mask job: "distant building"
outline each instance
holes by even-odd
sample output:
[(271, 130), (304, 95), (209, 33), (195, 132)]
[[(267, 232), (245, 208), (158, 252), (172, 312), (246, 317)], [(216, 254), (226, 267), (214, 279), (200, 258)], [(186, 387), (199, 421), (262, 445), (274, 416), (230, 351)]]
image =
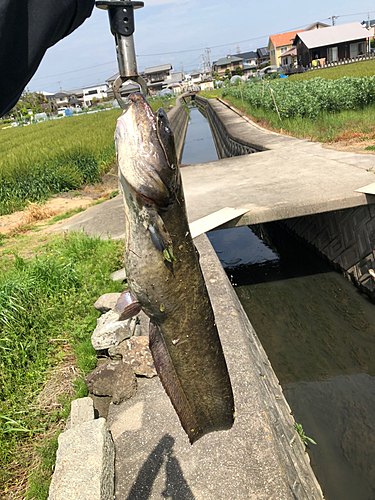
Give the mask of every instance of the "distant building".
[(145, 80), (149, 89), (155, 91), (161, 90), (165, 87), (164, 83), (171, 74), (172, 70), (172, 65), (170, 63), (166, 64), (146, 68), (141, 75)]
[(233, 76), (237, 67), (243, 68), (243, 59), (237, 56), (227, 55), (227, 56), (218, 60), (213, 63), (213, 71), (218, 73), (219, 78), (226, 77), (226, 70), (228, 69), (232, 76)]
[(268, 46), (270, 57), (270, 64), (279, 67), (281, 63), (281, 58), (282, 54), (286, 52), (292, 48), (293, 41), (297, 33), (299, 33), (304, 30), (295, 30), (290, 32), (273, 35), (269, 37), (269, 41)]
[(333, 26), (318, 30), (300, 32), (296, 34), (294, 41), (297, 51), (297, 56), (298, 64), (304, 66), (309, 66), (313, 60), (318, 60), (326, 62), (333, 62), (351, 58), (366, 54), (368, 50), (368, 40), (371, 35), (366, 27), (357, 22)]
[(292, 47), (292, 48), (282, 54), (280, 58), (280, 67), (284, 69), (288, 69), (297, 66), (297, 51), (296, 47)]
[(268, 63), (270, 56), (268, 47), (257, 48), (257, 65), (259, 66), (265, 63)]
[(107, 97), (108, 86), (105, 82), (105, 84), (100, 84), (88, 87), (86, 87), (82, 89), (83, 93), (83, 101), (84, 105), (88, 107), (92, 104), (93, 99), (100, 100)]
[(363, 26), (367, 28), (373, 37), (375, 36), (375, 19), (373, 20), (364, 21), (360, 24)]

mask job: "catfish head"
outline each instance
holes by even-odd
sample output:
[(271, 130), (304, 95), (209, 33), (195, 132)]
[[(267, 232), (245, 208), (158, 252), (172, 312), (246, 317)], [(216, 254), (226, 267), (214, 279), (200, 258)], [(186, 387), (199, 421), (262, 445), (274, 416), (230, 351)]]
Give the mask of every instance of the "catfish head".
[(173, 135), (166, 114), (162, 108), (154, 114), (146, 99), (140, 94), (136, 93), (130, 95), (126, 101), (126, 108), (118, 120), (115, 135), (115, 140), (118, 164), (120, 167), (119, 174), (133, 191), (148, 203), (153, 204), (162, 209), (169, 209), (172, 205), (179, 187), (180, 181)]

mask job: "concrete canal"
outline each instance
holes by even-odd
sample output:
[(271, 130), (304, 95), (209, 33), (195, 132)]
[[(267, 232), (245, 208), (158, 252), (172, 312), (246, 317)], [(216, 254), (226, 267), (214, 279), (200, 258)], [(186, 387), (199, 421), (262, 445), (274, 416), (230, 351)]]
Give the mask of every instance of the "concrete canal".
[[(277, 223), (210, 232), (208, 236), (236, 290), (237, 294), (267, 353), (297, 422), (302, 424), (305, 434), (317, 442), (316, 446), (310, 445), (308, 450), (312, 466), (327, 500), (373, 500), (375, 496), (375, 467), (373, 458), (375, 446), (375, 306), (347, 280), (322, 259), (299, 242)], [(193, 164), (217, 159), (208, 123), (196, 108), (192, 108), (181, 164)]]

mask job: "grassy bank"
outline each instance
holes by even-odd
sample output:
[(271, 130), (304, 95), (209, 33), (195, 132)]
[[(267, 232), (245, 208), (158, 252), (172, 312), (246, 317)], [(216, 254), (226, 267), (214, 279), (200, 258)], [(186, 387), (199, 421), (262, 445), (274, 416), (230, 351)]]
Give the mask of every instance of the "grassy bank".
[(46, 236), (20, 237), (7, 241), (1, 250), (0, 297), (0, 497), (4, 499), (28, 499), (41, 500), (47, 498), (52, 466), (57, 445), (57, 436), (68, 413), (70, 399), (86, 394), (82, 376), (95, 367), (96, 359), (90, 338), (99, 314), (93, 307), (95, 301), (102, 293), (120, 291), (123, 287), (110, 279), (110, 273), (120, 267), (123, 246), (120, 242), (104, 241), (78, 233), (54, 237)]
[(216, 90), (200, 94), (204, 97), (211, 98), (220, 97), (226, 100), (231, 105), (260, 125), (271, 130), (294, 136), (300, 138), (307, 138), (314, 141), (325, 142), (334, 142), (342, 140), (348, 140), (352, 138), (366, 138), (375, 139), (375, 105), (369, 105), (357, 110), (345, 110), (338, 113), (321, 112), (313, 119), (305, 117), (298, 117), (288, 118), (282, 117), (282, 122), (275, 111), (253, 106), (241, 98), (237, 98), (232, 95), (228, 95), (222, 97), (222, 90)]
[(345, 76), (360, 77), (370, 77), (375, 75), (375, 60), (371, 60), (369, 61), (363, 61), (355, 63), (339, 66), (328, 68), (320, 69), (290, 76), (289, 79), (292, 81), (308, 80), (314, 78), (320, 77), (326, 79), (331, 79), (333, 80), (341, 78)]

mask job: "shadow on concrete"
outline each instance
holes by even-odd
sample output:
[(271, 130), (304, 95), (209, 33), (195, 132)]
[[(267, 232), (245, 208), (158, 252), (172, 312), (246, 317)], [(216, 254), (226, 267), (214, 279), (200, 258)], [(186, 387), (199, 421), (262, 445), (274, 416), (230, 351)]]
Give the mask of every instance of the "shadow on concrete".
[(165, 489), (161, 492), (162, 497), (174, 500), (194, 500), (194, 496), (185, 480), (180, 466), (178, 461), (173, 455), (173, 446), (175, 441), (169, 434), (165, 434), (150, 454), (141, 469), (126, 500), (147, 500), (151, 498), (152, 488), (155, 480), (159, 472), (165, 463), (165, 470), (166, 476)]

